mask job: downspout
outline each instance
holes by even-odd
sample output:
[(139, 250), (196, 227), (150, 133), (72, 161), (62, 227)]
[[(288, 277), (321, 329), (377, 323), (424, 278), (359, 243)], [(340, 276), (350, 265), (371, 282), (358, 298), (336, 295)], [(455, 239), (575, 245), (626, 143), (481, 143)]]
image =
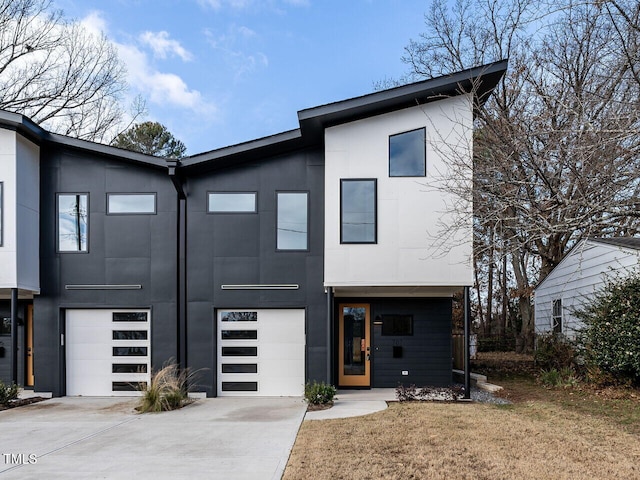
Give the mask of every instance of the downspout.
[(11, 365), (12, 381), (14, 384), (18, 384), (18, 288), (11, 288), (11, 314), (10, 312), (11, 319), (11, 350), (12, 348)]
[(463, 350), (464, 356), (464, 399), (470, 400), (471, 388), (470, 363), (470, 321), (469, 288), (468, 286), (464, 288), (463, 304), (464, 302), (464, 346)]
[(177, 308), (176, 345), (177, 359), (181, 368), (188, 368), (187, 328), (187, 304), (186, 249), (186, 239), (187, 235), (186, 228), (187, 224), (186, 219), (187, 212), (186, 205), (186, 194), (183, 180), (178, 173), (180, 164), (179, 160), (171, 160), (167, 159), (168, 173), (171, 180), (177, 193), (177, 225), (176, 238), (177, 248), (176, 252), (177, 264)]

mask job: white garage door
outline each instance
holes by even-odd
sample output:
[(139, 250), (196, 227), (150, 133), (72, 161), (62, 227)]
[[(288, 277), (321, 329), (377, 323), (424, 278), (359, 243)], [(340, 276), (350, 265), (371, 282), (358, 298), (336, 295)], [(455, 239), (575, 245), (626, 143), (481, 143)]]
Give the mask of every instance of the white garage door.
[(119, 310), (75, 309), (66, 311), (66, 333), (65, 337), (66, 361), (66, 393), (70, 396), (126, 396), (139, 395), (138, 387), (149, 382), (151, 369), (150, 360), (150, 310)]
[(218, 311), (218, 376), (218, 396), (303, 396), (305, 377), (305, 309), (263, 309), (259, 310), (243, 309)]

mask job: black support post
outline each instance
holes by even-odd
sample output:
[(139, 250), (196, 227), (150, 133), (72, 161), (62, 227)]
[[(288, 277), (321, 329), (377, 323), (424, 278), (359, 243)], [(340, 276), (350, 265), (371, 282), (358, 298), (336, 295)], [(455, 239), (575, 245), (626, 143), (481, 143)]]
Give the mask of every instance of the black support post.
[(11, 291), (11, 360), (11, 377), (13, 383), (18, 384), (18, 288), (12, 288)]
[(470, 362), (470, 324), (469, 287), (464, 287), (464, 297), (463, 301), (464, 305), (463, 307), (464, 311), (464, 346), (463, 350), (464, 354), (464, 399), (470, 399), (471, 387)]
[(326, 291), (327, 301), (327, 336), (326, 340), (327, 344), (327, 383), (332, 385), (333, 359), (332, 351), (333, 313), (333, 291), (332, 287), (327, 287), (327, 293)]

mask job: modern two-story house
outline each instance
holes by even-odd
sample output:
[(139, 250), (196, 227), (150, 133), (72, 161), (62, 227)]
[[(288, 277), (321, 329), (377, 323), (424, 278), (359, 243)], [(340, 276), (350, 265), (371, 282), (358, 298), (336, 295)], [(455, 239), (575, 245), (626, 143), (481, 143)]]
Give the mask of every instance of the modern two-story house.
[[(2, 208), (0, 255), (0, 378), (55, 395), (130, 395), (170, 358), (200, 372), (195, 390), (206, 396), (239, 395), (279, 396), (301, 395), (306, 381), (326, 381), (342, 387), (394, 387), (399, 384), (446, 385), (452, 383), (452, 294), (472, 285), (472, 218), (455, 218), (449, 206), (457, 200), (451, 192), (433, 187), (433, 182), (452, 176), (470, 180), (474, 108), (481, 106), (506, 70), (505, 61), (298, 112), (299, 129), (177, 160), (166, 160), (49, 133), (23, 116), (0, 111), (0, 181)], [(468, 157), (469, 169), (452, 171), (450, 158)], [(452, 226), (444, 246), (434, 234), (449, 222)]]

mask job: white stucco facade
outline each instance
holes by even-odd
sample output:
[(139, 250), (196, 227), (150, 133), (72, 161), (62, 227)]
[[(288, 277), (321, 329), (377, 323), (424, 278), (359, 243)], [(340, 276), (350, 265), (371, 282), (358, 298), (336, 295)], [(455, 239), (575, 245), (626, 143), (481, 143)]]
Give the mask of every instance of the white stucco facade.
[[(472, 285), (472, 215), (470, 201), (460, 219), (460, 200), (442, 188), (442, 182), (454, 175), (457, 181), (471, 181), (471, 164), (473, 119), (471, 97), (461, 95), (329, 128), (325, 132), (325, 285), (336, 287), (458, 287)], [(375, 244), (340, 244), (340, 183), (342, 179), (377, 179), (377, 240)], [(389, 136), (420, 128), (426, 128), (426, 177), (389, 177)], [(452, 211), (453, 204), (457, 206), (457, 214)], [(467, 168), (460, 168), (462, 159)]]
[(0, 248), (0, 289), (17, 288), (32, 292), (39, 292), (39, 147), (12, 130), (1, 129), (0, 134), (0, 181), (2, 185), (2, 244)]

